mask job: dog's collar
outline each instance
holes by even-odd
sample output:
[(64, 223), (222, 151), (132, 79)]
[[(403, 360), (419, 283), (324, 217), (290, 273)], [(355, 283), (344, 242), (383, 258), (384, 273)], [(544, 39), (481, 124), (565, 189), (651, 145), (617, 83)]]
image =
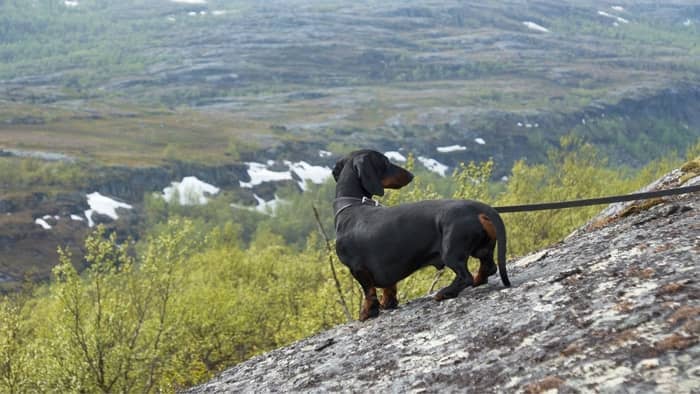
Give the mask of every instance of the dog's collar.
[(350, 202), (343, 205), (337, 209), (334, 215), (335, 220), (339, 214), (346, 209), (354, 205), (358, 205), (357, 201), (360, 205), (364, 205), (368, 203), (373, 206), (383, 206), (379, 202), (370, 198), (363, 196), (362, 198), (354, 197), (337, 197), (334, 201), (334, 207), (340, 202), (344, 200), (352, 200), (355, 202)]

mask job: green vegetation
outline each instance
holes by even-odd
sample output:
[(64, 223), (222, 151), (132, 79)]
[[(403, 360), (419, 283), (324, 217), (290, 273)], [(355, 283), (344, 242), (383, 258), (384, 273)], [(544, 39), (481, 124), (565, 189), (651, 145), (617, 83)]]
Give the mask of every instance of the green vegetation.
[(31, 187), (37, 185), (42, 185), (55, 188), (75, 189), (87, 185), (89, 178), (88, 172), (85, 167), (75, 163), (54, 162), (28, 158), (22, 159), (4, 157), (0, 157), (0, 184), (8, 190), (17, 189), (26, 190)]
[[(85, 240), (88, 268), (79, 274), (63, 251), (50, 284), (34, 287), (28, 283), (24, 290), (0, 300), (0, 392), (170, 392), (202, 381), (230, 365), (340, 323), (346, 319), (340, 300), (341, 293), (352, 314), (356, 314), (362, 297), (357, 285), (334, 255), (329, 256), (317, 235), (310, 204), (324, 208), (325, 227), (331, 228), (329, 204), (334, 186), (330, 183), (298, 197), (286, 196), (293, 201), (280, 207), (276, 217), (229, 209), (228, 203), (214, 202), (197, 210), (164, 204), (155, 199), (147, 200), (148, 230), (142, 241), (121, 243), (101, 226)], [(559, 149), (549, 152), (549, 162), (538, 166), (518, 161), (507, 184), (489, 182), (494, 162), (464, 164), (448, 179), (437, 182), (421, 173), (406, 189), (388, 192), (382, 202), (388, 205), (443, 196), (478, 199), (497, 205), (570, 199), (630, 192), (679, 164), (675, 157), (649, 165), (640, 173), (611, 168), (597, 149), (574, 136), (563, 138)], [(509, 255), (521, 255), (558, 241), (588, 220), (600, 207), (504, 215), (509, 234)], [(440, 287), (450, 280), (451, 272), (444, 275), (434, 284), (434, 269), (423, 269), (398, 285), (402, 301), (427, 294), (432, 285)], [(328, 258), (335, 261), (340, 287), (333, 280)], [(243, 227), (257, 228), (246, 243), (242, 236)], [(240, 220), (249, 214), (252, 225)], [(697, 153), (699, 142), (687, 154)], [(407, 167), (414, 166), (411, 156)]]

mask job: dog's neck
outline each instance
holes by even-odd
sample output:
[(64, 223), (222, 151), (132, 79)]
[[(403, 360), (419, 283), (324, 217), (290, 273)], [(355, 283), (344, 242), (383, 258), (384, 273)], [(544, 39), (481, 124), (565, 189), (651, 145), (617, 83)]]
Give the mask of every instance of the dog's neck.
[(350, 166), (346, 166), (341, 172), (338, 178), (336, 188), (336, 198), (343, 197), (352, 197), (360, 199), (364, 197), (371, 199), (372, 195), (365, 191), (362, 186), (360, 180)]
[(342, 171), (338, 178), (336, 188), (336, 198), (333, 203), (334, 216), (334, 220), (336, 224), (336, 232), (338, 232), (340, 224), (339, 219), (339, 215), (348, 208), (352, 206), (365, 203), (365, 201), (373, 201), (371, 199), (372, 195), (365, 191), (361, 184), (361, 182), (351, 167), (346, 166)]

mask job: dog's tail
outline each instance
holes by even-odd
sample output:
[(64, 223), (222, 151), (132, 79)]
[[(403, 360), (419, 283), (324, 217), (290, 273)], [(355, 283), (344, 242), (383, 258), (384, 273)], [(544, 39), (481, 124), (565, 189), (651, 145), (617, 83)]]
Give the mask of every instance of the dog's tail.
[(494, 225), (496, 230), (497, 244), (498, 249), (497, 258), (498, 271), (504, 286), (509, 287), (511, 286), (507, 273), (506, 264), (506, 243), (507, 239), (505, 226), (500, 216), (497, 211), (493, 210), (492, 212), (489, 212), (489, 216)]

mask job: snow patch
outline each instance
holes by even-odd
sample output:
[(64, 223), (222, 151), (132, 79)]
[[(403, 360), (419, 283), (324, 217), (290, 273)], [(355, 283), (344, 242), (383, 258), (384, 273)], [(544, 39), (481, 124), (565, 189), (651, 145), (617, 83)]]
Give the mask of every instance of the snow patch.
[(319, 157), (321, 158), (325, 158), (330, 157), (334, 154), (332, 152), (323, 150), (319, 150)]
[(463, 151), (467, 149), (465, 146), (457, 145), (450, 145), (452, 146), (437, 147), (436, 150), (441, 153), (448, 153), (458, 151)]
[(257, 203), (255, 207), (236, 204), (234, 203), (230, 204), (232, 208), (242, 209), (259, 212), (263, 214), (274, 216), (277, 209), (280, 205), (289, 203), (287, 201), (280, 199), (276, 194), (274, 200), (266, 201), (262, 198), (256, 194), (253, 195)]
[(205, 194), (213, 195), (217, 194), (220, 190), (218, 187), (204, 182), (193, 176), (183, 177), (182, 182), (171, 182), (171, 186), (167, 187), (163, 189), (163, 198), (170, 203), (177, 192), (180, 205), (202, 205), (207, 204), (208, 200)]
[(689, 19), (685, 19), (687, 20), (683, 22), (683, 25), (687, 27), (691, 26), (694, 23)]
[(619, 17), (615, 15), (613, 15), (604, 11), (598, 11), (598, 15), (614, 19), (618, 22), (627, 24), (629, 21), (627, 19)]
[(478, 138), (474, 139), (475, 142), (480, 145), (484, 145), (486, 143), (484, 139), (480, 138)]
[(85, 221), (85, 219), (81, 216), (75, 214), (71, 214), (70, 217), (73, 221)]
[(65, 0), (64, 3), (65, 6), (68, 7), (76, 7), (80, 4), (79, 3), (78, 1)]
[(418, 159), (420, 163), (424, 166), (430, 171), (434, 172), (444, 177), (448, 168), (447, 166), (441, 163), (434, 159), (422, 156), (419, 156)]
[(281, 199), (276, 195), (274, 199), (269, 201), (266, 201), (260, 197), (254, 193), (254, 197), (258, 204), (254, 209), (254, 210), (265, 214), (274, 215), (278, 206), (287, 202)]
[(115, 220), (118, 219), (118, 215), (116, 211), (117, 208), (132, 209), (130, 204), (120, 202), (103, 195), (98, 192), (95, 192), (87, 195), (87, 202), (91, 209), (85, 211), (85, 215), (88, 220), (89, 227), (93, 227), (94, 223), (91, 216), (94, 211), (100, 214), (105, 215)]
[(535, 31), (542, 32), (549, 32), (549, 29), (546, 28), (536, 23), (529, 21), (523, 21), (522, 23), (528, 28)]
[(623, 12), (626, 10), (621, 6), (611, 6), (611, 10), (612, 9), (619, 12)]
[(48, 230), (49, 230), (53, 227), (47, 223), (43, 218), (37, 218), (35, 221), (36, 224), (40, 225), (43, 229)]
[(213, 12), (212, 10), (212, 15), (217, 16), (219, 16), (227, 14), (227, 11), (223, 10), (214, 10)]
[(307, 180), (317, 184), (321, 184), (332, 175), (332, 171), (330, 168), (323, 166), (315, 166), (303, 161), (295, 163), (286, 161), (284, 162), (290, 169), (290, 171), (297, 175), (302, 180), (297, 182), (302, 190), (302, 191), (306, 191), (307, 189), (305, 184)]
[(251, 188), (265, 182), (289, 180), (292, 180), (292, 174), (288, 171), (281, 172), (268, 170), (265, 164), (253, 162), (248, 162), (248, 174), (251, 179), (250, 182), (239, 181), (240, 186), (243, 188)]
[(293, 180), (292, 173), (302, 180), (296, 182), (304, 192), (307, 189), (305, 183), (307, 180), (317, 184), (321, 184), (332, 175), (332, 170), (325, 166), (315, 166), (303, 161), (293, 163), (289, 161), (284, 161), (284, 163), (289, 169), (289, 171), (270, 171), (267, 167), (273, 165), (275, 161), (268, 161), (267, 165), (260, 163), (252, 162), (246, 163), (248, 166), (248, 174), (251, 179), (250, 182), (239, 181), (241, 188), (251, 188), (266, 182)]
[(405, 162), (407, 161), (406, 157), (397, 151), (389, 151), (384, 153), (385, 156), (391, 160), (393, 160), (399, 162)]

